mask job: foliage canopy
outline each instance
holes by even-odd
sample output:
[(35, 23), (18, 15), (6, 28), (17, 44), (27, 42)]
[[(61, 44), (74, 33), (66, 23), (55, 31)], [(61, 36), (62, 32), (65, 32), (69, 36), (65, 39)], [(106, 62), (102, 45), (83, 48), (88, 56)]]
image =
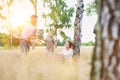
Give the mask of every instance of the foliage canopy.
[(48, 13), (44, 13), (43, 16), (43, 17), (46, 21), (46, 24), (48, 27), (47, 31), (51, 31), (55, 34), (54, 35), (58, 36), (57, 35), (59, 32), (63, 38), (67, 38), (67, 37), (64, 32), (63, 29), (66, 28), (70, 28), (71, 26), (71, 17), (73, 16), (74, 8), (68, 8), (68, 7), (65, 2), (64, 0), (44, 0), (44, 7), (45, 5), (48, 9), (49, 7), (49, 12)]

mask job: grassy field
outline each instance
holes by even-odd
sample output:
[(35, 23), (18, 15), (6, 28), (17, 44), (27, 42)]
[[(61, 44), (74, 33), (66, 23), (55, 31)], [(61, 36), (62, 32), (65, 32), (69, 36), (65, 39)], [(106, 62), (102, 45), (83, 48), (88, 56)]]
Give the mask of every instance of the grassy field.
[[(78, 63), (79, 64), (71, 63), (64, 63), (64, 64), (59, 61), (59, 60), (55, 55), (51, 54), (45, 54), (45, 48), (43, 47), (37, 47), (35, 50), (31, 50), (29, 54), (27, 55), (26, 56), (23, 52), (22, 54), (19, 49), (11, 50), (0, 50), (0, 80), (89, 80), (91, 67), (90, 62), (91, 64), (91, 58), (93, 47), (81, 47), (81, 54), (80, 59)], [(55, 50), (55, 54), (56, 53), (60, 52), (63, 48), (64, 47), (59, 47)]]

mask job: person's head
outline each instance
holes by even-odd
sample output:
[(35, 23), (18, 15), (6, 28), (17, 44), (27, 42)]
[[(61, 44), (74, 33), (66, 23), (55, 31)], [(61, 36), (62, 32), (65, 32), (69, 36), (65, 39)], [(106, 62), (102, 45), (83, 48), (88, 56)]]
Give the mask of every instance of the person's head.
[(32, 15), (31, 18), (31, 23), (36, 26), (37, 22), (37, 15)]
[(73, 47), (73, 43), (71, 41), (67, 41), (65, 44), (66, 49), (72, 48)]
[(50, 31), (48, 34), (49, 37), (52, 37), (53, 35), (52, 31), (51, 33)]

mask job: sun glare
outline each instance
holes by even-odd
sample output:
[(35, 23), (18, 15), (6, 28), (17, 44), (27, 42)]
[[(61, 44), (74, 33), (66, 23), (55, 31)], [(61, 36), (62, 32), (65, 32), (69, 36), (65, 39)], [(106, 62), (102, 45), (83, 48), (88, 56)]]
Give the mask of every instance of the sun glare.
[[(20, 3), (16, 1), (15, 1), (11, 7), (10, 8), (11, 14), (10, 15), (10, 19), (12, 28), (16, 28), (20, 26), (21, 25), (22, 25), (27, 21), (30, 19), (30, 15), (33, 14), (34, 10), (31, 5), (31, 8), (29, 3), (28, 3), (24, 5), (24, 3)], [(25, 0), (25, 1), (26, 1), (27, 0)]]
[(19, 27), (20, 25), (24, 24), (27, 20), (27, 15), (22, 11), (18, 11), (20, 12), (15, 12), (11, 17), (11, 24), (13, 28)]

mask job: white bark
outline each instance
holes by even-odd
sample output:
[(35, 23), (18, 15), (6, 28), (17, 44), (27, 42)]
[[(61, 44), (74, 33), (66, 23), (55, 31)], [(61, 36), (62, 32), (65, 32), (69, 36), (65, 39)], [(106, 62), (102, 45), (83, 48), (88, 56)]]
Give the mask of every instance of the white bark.
[(81, 34), (82, 20), (83, 16), (84, 8), (83, 0), (77, 0), (77, 6), (76, 4), (77, 9), (76, 12), (76, 16), (74, 26), (74, 46), (73, 51), (74, 55), (79, 56), (80, 54), (80, 50), (81, 38)]
[[(96, 44), (93, 58), (92, 75), (91, 80), (120, 80), (120, 0), (101, 0), (101, 3), (98, 3), (101, 5), (99, 11), (99, 18), (98, 22), (100, 26), (99, 25), (99, 30), (96, 30)], [(100, 66), (102, 63), (102, 67), (98, 69), (97, 66), (98, 68), (97, 59), (99, 63)], [(100, 49), (102, 51), (97, 51)], [(97, 43), (100, 41), (100, 44)], [(98, 73), (101, 72), (101, 74)], [(95, 0), (97, 1), (99, 0)], [(100, 72), (97, 72), (98, 71)]]

